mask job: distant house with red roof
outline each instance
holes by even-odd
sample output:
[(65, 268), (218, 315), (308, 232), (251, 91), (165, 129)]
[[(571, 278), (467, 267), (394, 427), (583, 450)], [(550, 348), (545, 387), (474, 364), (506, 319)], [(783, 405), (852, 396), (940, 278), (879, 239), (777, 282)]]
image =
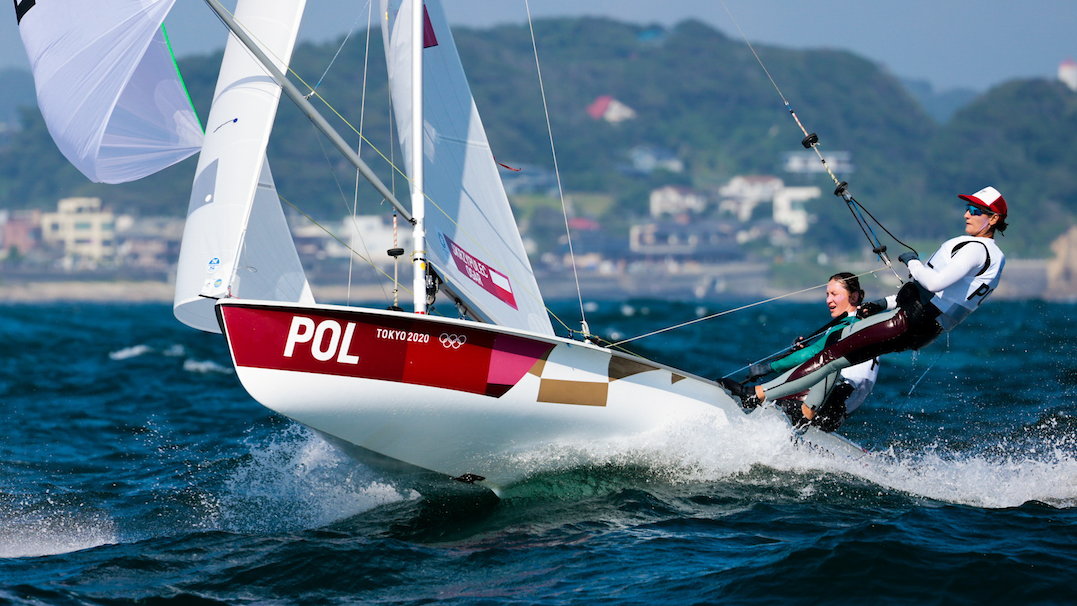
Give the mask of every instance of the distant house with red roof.
[(636, 118), (636, 113), (634, 110), (618, 100), (609, 95), (598, 96), (588, 107), (586, 111), (591, 118), (597, 120), (604, 120), (611, 123), (616, 123)]

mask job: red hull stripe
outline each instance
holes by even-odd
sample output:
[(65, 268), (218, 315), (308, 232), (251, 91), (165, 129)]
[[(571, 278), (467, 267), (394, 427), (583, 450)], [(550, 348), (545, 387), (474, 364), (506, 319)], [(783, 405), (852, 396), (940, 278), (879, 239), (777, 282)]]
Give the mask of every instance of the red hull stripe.
[(221, 305), (220, 309), (230, 346), (237, 366), (355, 377), (429, 386), (500, 397), (510, 389), (540, 360), (548, 356), (554, 344), (475, 328), (444, 325), (419, 317), (398, 317), (343, 311), (289, 309), (258, 306)]

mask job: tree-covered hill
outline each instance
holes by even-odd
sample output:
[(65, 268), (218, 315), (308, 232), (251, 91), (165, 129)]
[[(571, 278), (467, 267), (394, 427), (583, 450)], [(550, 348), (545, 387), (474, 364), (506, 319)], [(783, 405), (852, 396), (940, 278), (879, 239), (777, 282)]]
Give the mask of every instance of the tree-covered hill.
[[(767, 76), (745, 45), (698, 21), (686, 21), (668, 29), (595, 18), (545, 20), (536, 23), (543, 78), (565, 188), (570, 191), (601, 191), (616, 197), (614, 224), (645, 210), (648, 190), (669, 183), (711, 188), (738, 174), (779, 174), (781, 153), (799, 150), (802, 136)], [(1077, 178), (1072, 171), (1077, 150), (1067, 139), (1077, 125), (1077, 95), (1060, 84), (1043, 80), (1013, 81), (983, 94), (942, 126), (932, 119), (898, 80), (874, 63), (848, 52), (829, 50), (801, 51), (762, 45), (755, 49), (807, 128), (820, 134), (822, 149), (850, 151), (857, 171), (844, 175), (857, 198), (901, 237), (934, 239), (960, 230), (960, 208), (954, 196), (992, 183), (1004, 193), (1014, 208), (1006, 249), (1029, 254), (1046, 254), (1049, 241), (1073, 223)], [(527, 27), (514, 25), (454, 32), (497, 160), (512, 165), (552, 167), (548, 135)], [(193, 159), (138, 183), (107, 187), (88, 183), (56, 152), (35, 109), (23, 111), (22, 127), (0, 150), (0, 205), (50, 207), (63, 195), (100, 195), (115, 207), (151, 214), (184, 214), (194, 165)], [(391, 134), (380, 31), (371, 32), (365, 105), (362, 100), (366, 32), (354, 34), (334, 61), (341, 42), (299, 46), (292, 64), (296, 73), (330, 103), (323, 111), (353, 140), (348, 125), (359, 126), (378, 152), (365, 142), (363, 156), (387, 181), (392, 177), (384, 156), (399, 159)], [(283, 100), (268, 153), (281, 194), (319, 219), (341, 216), (350, 197), (354, 174), (287, 100)], [(813, 210), (822, 217), (809, 237), (821, 248), (863, 246), (840, 200), (827, 195)], [(183, 59), (180, 65), (203, 122), (207, 115), (220, 54), (216, 54)], [(623, 170), (629, 149), (643, 144), (673, 150), (687, 165), (683, 173), (632, 174)], [(591, 118), (585, 110), (600, 95), (611, 95), (636, 111), (636, 119), (613, 124)], [(829, 192), (834, 185), (822, 175), (810, 181)], [(359, 205), (378, 203), (369, 187)]]

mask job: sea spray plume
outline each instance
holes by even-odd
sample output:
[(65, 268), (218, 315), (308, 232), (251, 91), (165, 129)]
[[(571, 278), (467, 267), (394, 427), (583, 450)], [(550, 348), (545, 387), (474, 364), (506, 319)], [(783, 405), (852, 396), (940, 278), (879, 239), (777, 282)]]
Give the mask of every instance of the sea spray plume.
[(836, 462), (845, 471), (884, 487), (945, 502), (988, 508), (1002, 508), (1017, 507), (1030, 502), (1039, 502), (1061, 508), (1077, 506), (1077, 449), (1073, 436), (1057, 436), (1035, 445), (1026, 442), (992, 446), (984, 452), (964, 452), (936, 446), (906, 451), (892, 451), (872, 457), (872, 464), (865, 466), (849, 466)]
[(531, 471), (532, 479), (505, 491), (505, 497), (545, 492), (581, 495), (614, 491), (636, 482), (676, 485), (724, 481), (748, 473), (757, 465), (797, 472), (829, 468), (831, 458), (818, 452), (801, 448), (791, 439), (788, 424), (778, 411), (763, 411), (750, 417), (729, 418), (716, 409), (713, 414), (688, 417), (669, 422), (643, 435), (592, 442), (566, 440), (517, 454), (514, 463)]
[(992, 446), (993, 453), (950, 450), (933, 445), (890, 450), (854, 460), (806, 448), (790, 439), (788, 425), (779, 412), (769, 409), (732, 423), (720, 418), (688, 419), (665, 425), (632, 440), (612, 440), (602, 443), (562, 442), (517, 455), (516, 463), (534, 471), (531, 479), (504, 492), (506, 497), (545, 495), (578, 498), (617, 491), (631, 485), (757, 482), (759, 469), (769, 469), (785, 479), (780, 482), (798, 487), (801, 498), (811, 498), (818, 486), (836, 483), (863, 488), (865, 483), (891, 491), (952, 503), (989, 508), (1016, 507), (1028, 502), (1042, 502), (1055, 507), (1077, 506), (1077, 459), (1074, 436), (1054, 435), (1032, 446), (1027, 442)]
[(312, 431), (290, 423), (286, 428), (265, 438), (247, 440), (249, 453), (225, 480), (220, 498), (221, 529), (243, 532), (273, 532), (320, 527), (384, 504), (418, 497), (414, 492), (403, 493), (381, 480), (367, 468), (356, 463)]
[(82, 511), (78, 508), (54, 502), (50, 498), (31, 503), (28, 495), (15, 503), (0, 505), (0, 554), (0, 558), (13, 558), (36, 557), (67, 553), (118, 542), (115, 523), (100, 511)]

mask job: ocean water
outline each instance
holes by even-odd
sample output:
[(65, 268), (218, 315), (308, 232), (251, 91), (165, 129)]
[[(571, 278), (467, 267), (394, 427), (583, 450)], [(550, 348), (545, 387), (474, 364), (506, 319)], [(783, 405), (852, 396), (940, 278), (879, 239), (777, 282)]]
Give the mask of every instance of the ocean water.
[[(525, 464), (541, 465), (543, 457), (570, 455), (578, 464), (560, 472), (539, 474), (503, 498), (434, 491), (422, 495), (350, 459), (313, 433), (263, 408), (246, 395), (232, 372), (222, 337), (190, 331), (173, 320), (168, 305), (43, 304), (0, 307), (0, 603), (23, 604), (352, 604), (584, 604), (826, 603), (1059, 604), (1077, 603), (1077, 307), (1062, 304), (990, 301), (953, 334), (922, 351), (885, 357), (875, 394), (840, 431), (875, 453), (855, 464), (796, 449), (776, 417), (726, 428), (697, 424), (663, 426), (637, 440), (577, 445), (572, 453), (535, 452)], [(784, 345), (828, 319), (822, 305), (774, 303), (635, 342), (631, 350), (705, 376), (720, 377)], [(587, 303), (591, 330), (616, 340), (735, 306), (631, 301)], [(556, 305), (559, 316), (573, 318), (577, 305)]]

